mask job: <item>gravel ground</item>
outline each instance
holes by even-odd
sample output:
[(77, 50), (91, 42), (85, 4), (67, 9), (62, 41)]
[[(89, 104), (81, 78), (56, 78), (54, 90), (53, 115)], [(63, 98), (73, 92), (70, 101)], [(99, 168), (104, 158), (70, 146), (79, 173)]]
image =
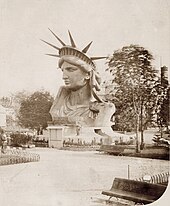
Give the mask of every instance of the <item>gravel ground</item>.
[(132, 203), (121, 200), (117, 201), (114, 197), (110, 203), (106, 202), (109, 198), (101, 194), (102, 190), (109, 190), (115, 177), (127, 178), (128, 164), (130, 169), (130, 179), (140, 178), (146, 174), (152, 175), (169, 171), (169, 161), (163, 160), (116, 156), (104, 155), (94, 151), (64, 151), (55, 149), (43, 148), (34, 148), (34, 149), (27, 150), (33, 152), (40, 154), (40, 161), (36, 162), (12, 165), (2, 166), (0, 168), (0, 176), (1, 180), (0, 193), (0, 205), (7, 206), (80, 206), (103, 206), (108, 205), (114, 206), (135, 205)]

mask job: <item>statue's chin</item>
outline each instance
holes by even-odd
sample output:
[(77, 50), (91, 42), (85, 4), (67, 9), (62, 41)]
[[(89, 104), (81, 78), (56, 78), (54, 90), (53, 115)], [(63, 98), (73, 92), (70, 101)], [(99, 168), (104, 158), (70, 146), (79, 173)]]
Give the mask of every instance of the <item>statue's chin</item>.
[(84, 87), (86, 85), (79, 85), (75, 86), (69, 85), (65, 85), (65, 89), (66, 88), (72, 91), (76, 91)]

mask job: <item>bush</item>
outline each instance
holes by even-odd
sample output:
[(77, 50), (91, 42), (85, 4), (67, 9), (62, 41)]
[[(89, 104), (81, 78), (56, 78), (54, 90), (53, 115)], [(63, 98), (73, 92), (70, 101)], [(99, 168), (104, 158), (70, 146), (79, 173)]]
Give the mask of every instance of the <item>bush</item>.
[(17, 132), (18, 133), (14, 133), (10, 135), (11, 139), (11, 146), (20, 146), (25, 145), (31, 142), (32, 138), (31, 136), (21, 133)]

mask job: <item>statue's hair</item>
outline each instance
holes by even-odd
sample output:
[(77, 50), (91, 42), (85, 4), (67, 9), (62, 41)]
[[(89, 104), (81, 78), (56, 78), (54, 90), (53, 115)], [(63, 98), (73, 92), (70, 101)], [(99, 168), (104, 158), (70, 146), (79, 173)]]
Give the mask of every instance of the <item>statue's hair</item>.
[(92, 69), (92, 67), (88, 64), (82, 60), (73, 56), (64, 56), (60, 58), (58, 62), (59, 68), (61, 68), (63, 63), (66, 62), (71, 64), (72, 65), (76, 66), (81, 69), (85, 72), (90, 72)]

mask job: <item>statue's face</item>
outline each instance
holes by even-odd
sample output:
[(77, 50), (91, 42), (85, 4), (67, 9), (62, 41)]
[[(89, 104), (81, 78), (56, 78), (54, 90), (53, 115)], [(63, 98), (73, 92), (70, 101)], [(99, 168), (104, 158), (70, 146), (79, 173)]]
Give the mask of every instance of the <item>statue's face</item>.
[(77, 90), (84, 86), (87, 82), (89, 78), (89, 74), (87, 72), (83, 71), (79, 68), (78, 67), (66, 62), (64, 62), (61, 67), (63, 74), (63, 79), (65, 83), (66, 87), (67, 87), (72, 90)]

